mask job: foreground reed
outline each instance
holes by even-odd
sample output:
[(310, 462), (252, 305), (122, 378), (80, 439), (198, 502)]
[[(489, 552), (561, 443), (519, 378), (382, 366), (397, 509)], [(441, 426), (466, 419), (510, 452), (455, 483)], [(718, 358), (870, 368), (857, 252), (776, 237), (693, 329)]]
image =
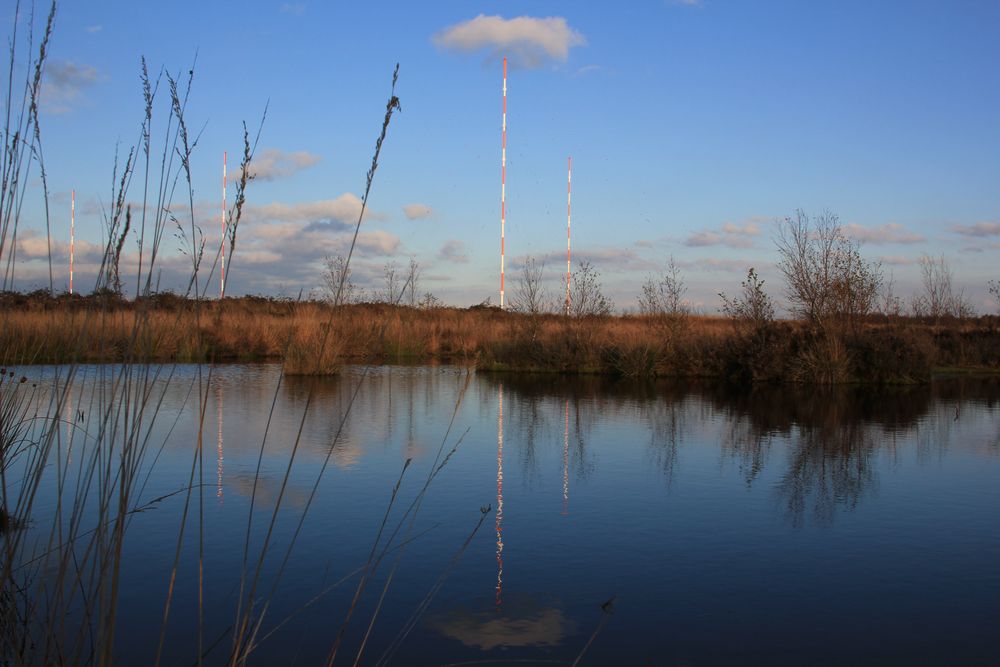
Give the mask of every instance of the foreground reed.
[[(98, 283), (92, 297), (55, 296), (50, 279), (49, 290), (23, 298), (12, 291), (23, 188), (41, 155), (37, 110), (39, 83), (56, 8), (53, 2), (37, 56), (33, 55), (33, 17), (14, 12), (15, 35), (28, 33), (24, 48), (35, 60), (28, 76), (28, 102), (17, 116), (15, 96), (8, 94), (0, 189), (0, 264), (5, 266), (0, 324), (0, 533), (0, 664), (112, 664), (119, 660), (121, 617), (131, 611), (121, 605), (126, 544), (145, 538), (142, 515), (167, 502), (175, 505), (176, 531), (155, 546), (173, 554), (170, 567), (150, 586), (163, 594), (157, 636), (144, 660), (151, 664), (177, 661), (170, 640), (183, 624), (185, 662), (247, 664), (264, 641), (290, 620), (269, 613), (335, 447), (316, 470), (307, 502), (292, 515), (285, 494), (313, 399), (311, 387), (277, 498), (266, 503), (258, 498), (259, 466), (253, 478), (233, 621), (221, 635), (209, 636), (206, 597), (206, 520), (205, 421), (217, 362), (236, 354), (299, 360), (288, 372), (332, 372), (341, 361), (337, 316), (328, 309), (268, 303), (269, 318), (291, 324), (260, 330), (261, 303), (209, 302), (204, 296), (222, 252), (207, 256), (194, 211), (191, 159), (197, 140), (188, 136), (186, 110), (194, 76), (150, 75), (143, 60), (141, 74), (146, 109), (137, 145), (114, 171), (115, 192), (105, 221), (108, 239)], [(341, 584), (359, 576), (357, 600), (390, 554), (394, 573), (407, 544), (420, 537), (413, 523), (431, 483), (458, 447), (462, 436), (452, 436), (453, 416), (427, 478), (403, 516), (394, 516), (395, 490), (368, 562), (302, 603), (301, 612)], [(172, 491), (150, 498), (147, 485), (182, 413), (163, 408), (169, 387), (187, 397), (183, 409), (194, 414), (188, 466)], [(186, 293), (176, 297), (153, 293), (163, 233), (172, 224), (192, 264)], [(234, 206), (227, 212), (224, 237), (232, 263), (255, 143), (244, 126), (244, 151)], [(124, 239), (134, 232), (142, 260), (135, 301), (124, 302), (119, 267)], [(410, 621), (415, 624), (490, 510), (472, 511), (472, 534), (460, 545)], [(168, 90), (160, 157), (151, 157), (152, 125), (161, 79)], [(366, 647), (344, 645), (345, 630), (355, 610), (352, 604), (331, 646), (328, 662), (348, 650), (359, 661)], [(367, 179), (366, 203), (389, 121), (400, 102), (392, 93)], [(251, 345), (219, 336), (234, 325), (258, 331)], [(350, 400), (333, 439), (335, 446), (365, 374), (348, 391)], [(278, 522), (293, 521), (291, 539), (273, 540)], [(272, 433), (266, 427), (260, 438), (260, 457), (270, 456)], [(130, 206), (132, 182), (142, 184), (135, 217)], [(11, 72), (22, 50), (22, 41), (11, 39)], [(43, 361), (61, 364), (42, 373), (28, 367)], [(179, 376), (172, 362), (199, 362)], [(406, 625), (393, 645), (395, 651), (412, 625)], [(367, 620), (370, 634), (377, 612)]]

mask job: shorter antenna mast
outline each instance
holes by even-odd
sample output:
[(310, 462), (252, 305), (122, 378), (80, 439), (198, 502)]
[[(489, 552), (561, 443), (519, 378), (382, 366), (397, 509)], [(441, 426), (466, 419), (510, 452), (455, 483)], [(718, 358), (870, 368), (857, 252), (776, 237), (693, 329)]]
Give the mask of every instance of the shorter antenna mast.
[(220, 282), (220, 300), (224, 298), (225, 288), (225, 256), (226, 232), (226, 205), (227, 199), (226, 192), (227, 170), (227, 152), (224, 151), (222, 179), (222, 200), (221, 223), (221, 259)]
[(74, 262), (75, 240), (75, 188), (71, 192), (71, 213), (70, 236), (69, 269), (69, 293), (74, 294)]
[(568, 159), (567, 200), (567, 252), (566, 287), (565, 308), (567, 317), (570, 313), (571, 299), (570, 283), (571, 279), (571, 185), (572, 163), (571, 155)]

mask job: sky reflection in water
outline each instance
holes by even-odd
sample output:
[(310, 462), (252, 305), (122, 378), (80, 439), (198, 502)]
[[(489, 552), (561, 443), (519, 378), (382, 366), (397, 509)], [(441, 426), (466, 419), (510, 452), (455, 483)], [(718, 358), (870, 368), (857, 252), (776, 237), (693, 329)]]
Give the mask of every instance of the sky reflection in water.
[[(1000, 521), (1000, 385), (995, 381), (948, 381), (925, 387), (883, 389), (791, 387), (736, 390), (717, 384), (634, 384), (604, 379), (475, 375), (464, 395), (465, 371), (453, 367), (381, 368), (323, 379), (280, 378), (278, 366), (216, 368), (208, 398), (205, 431), (214, 461), (204, 474), (212, 493), (206, 507), (208, 637), (223, 634), (232, 620), (251, 494), (256, 493), (256, 517), (249, 539), (259, 545), (280, 493), (276, 540), (263, 576), (272, 578), (325, 457), (331, 458), (264, 629), (295, 616), (259, 648), (259, 660), (323, 660), (354, 591), (355, 579), (314, 600), (317, 593), (365, 562), (405, 459), (412, 458), (388, 524), (393, 527), (431, 472), (434, 458), (457, 448), (421, 503), (418, 519), (400, 535), (420, 536), (384, 562), (362, 599), (344, 641), (352, 660), (390, 571), (395, 574), (361, 662), (387, 657), (402, 663), (524, 658), (572, 662), (603, 619), (600, 604), (615, 596), (614, 611), (587, 652), (590, 663), (650, 661), (654, 664), (992, 662), (1000, 658), (995, 619), (1000, 617)], [(176, 497), (134, 520), (124, 575), (122, 658), (143, 661), (156, 640), (182, 502)], [(165, 446), (143, 497), (173, 492), (186, 480), (196, 437), (194, 367), (181, 367), (163, 394), (163, 406), (151, 433)], [(178, 661), (192, 655), (192, 606), (196, 542), (187, 540), (167, 658)], [(277, 402), (255, 484), (255, 471), (272, 399)], [(287, 484), (282, 484), (300, 424), (303, 436)], [(412, 618), (444, 573), (447, 577), (421, 617)], [(79, 383), (101, 382), (96, 367), (79, 375)], [(473, 533), (486, 505), (494, 514)]]

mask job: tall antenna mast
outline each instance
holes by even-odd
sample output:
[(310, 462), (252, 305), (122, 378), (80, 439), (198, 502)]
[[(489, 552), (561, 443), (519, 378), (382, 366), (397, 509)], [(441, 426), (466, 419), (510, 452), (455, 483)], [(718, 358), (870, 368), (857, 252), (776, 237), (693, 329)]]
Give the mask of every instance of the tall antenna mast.
[(503, 59), (503, 101), (502, 124), (502, 147), (501, 170), (501, 236), (500, 259), (500, 309), (504, 310), (504, 267), (505, 245), (505, 203), (506, 159), (506, 136), (507, 88), (507, 59), (505, 55)]
[(220, 282), (220, 300), (224, 298), (225, 286), (225, 254), (226, 232), (226, 203), (227, 199), (226, 192), (227, 170), (227, 152), (224, 150), (222, 185), (222, 200), (221, 223), (221, 259)]
[(70, 236), (69, 269), (69, 293), (74, 294), (74, 262), (75, 240), (75, 188), (71, 192), (71, 213)]
[(568, 159), (567, 200), (567, 253), (566, 292), (565, 307), (567, 317), (570, 313), (571, 299), (570, 285), (571, 277), (571, 185), (572, 163), (571, 155)]

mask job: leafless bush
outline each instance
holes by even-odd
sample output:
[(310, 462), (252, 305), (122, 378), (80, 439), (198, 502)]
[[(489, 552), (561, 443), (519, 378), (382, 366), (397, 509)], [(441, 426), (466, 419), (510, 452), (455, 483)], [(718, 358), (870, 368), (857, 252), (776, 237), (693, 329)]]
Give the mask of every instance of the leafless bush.
[(381, 302), (390, 304), (395, 303), (402, 297), (400, 286), (399, 267), (395, 260), (385, 263), (383, 270), (383, 291), (379, 292), (376, 299)]
[(529, 257), (524, 261), (520, 272), (515, 281), (514, 288), (510, 304), (510, 311), (536, 316), (546, 311), (548, 307), (548, 297), (543, 285), (544, 264), (540, 263), (533, 257)]
[(411, 307), (417, 307), (419, 304), (419, 296), (418, 285), (421, 272), (421, 268), (419, 264), (412, 256), (409, 261), (407, 278), (403, 288), (406, 298), (406, 303)]
[(418, 305), (421, 308), (427, 310), (442, 307), (443, 305), (441, 300), (430, 292), (425, 292)]
[(571, 314), (578, 317), (609, 315), (612, 311), (612, 304), (603, 293), (600, 281), (600, 274), (589, 261), (580, 261), (578, 270), (572, 273), (571, 284)]
[(780, 224), (778, 235), (775, 241), (780, 257), (778, 267), (786, 281), (786, 294), (794, 314), (823, 329), (840, 323), (852, 326), (874, 309), (883, 280), (881, 265), (876, 262), (869, 262), (861, 257), (858, 243), (850, 239), (844, 234), (836, 215), (826, 212), (812, 219), (800, 210), (794, 218), (785, 218)]
[(683, 297), (687, 290), (683, 277), (672, 256), (671, 256), (665, 269), (659, 277), (648, 276), (642, 287), (642, 294), (639, 298), (640, 312), (647, 315), (657, 315), (678, 318), (687, 315), (690, 309), (684, 301)]
[(345, 258), (339, 254), (335, 256), (327, 256), (324, 261), (323, 282), (323, 289), (328, 301), (336, 305), (353, 303), (357, 301), (360, 293), (358, 288), (351, 278), (352, 272)]
[(894, 278), (890, 272), (888, 279), (884, 280), (878, 296), (877, 305), (877, 310), (880, 314), (890, 318), (897, 318), (901, 315), (904, 308), (903, 301), (900, 297), (895, 294), (895, 289)]
[(998, 308), (998, 312), (1000, 312), (1000, 281), (993, 280), (988, 283), (989, 294), (990, 293), (997, 303)]
[(773, 321), (774, 315), (774, 307), (771, 299), (763, 288), (764, 282), (757, 274), (754, 268), (750, 267), (747, 274), (747, 278), (741, 284), (741, 292), (732, 298), (727, 297), (724, 293), (718, 293), (723, 303), (722, 310), (724, 314), (739, 324), (746, 324), (755, 329), (760, 329)]
[(971, 316), (973, 312), (972, 306), (965, 297), (964, 290), (959, 289), (957, 293), (953, 285), (953, 273), (943, 255), (936, 259), (924, 254), (919, 261), (921, 271), (922, 293), (915, 297), (912, 306), (914, 316), (938, 319), (942, 317), (954, 317), (959, 318)]

